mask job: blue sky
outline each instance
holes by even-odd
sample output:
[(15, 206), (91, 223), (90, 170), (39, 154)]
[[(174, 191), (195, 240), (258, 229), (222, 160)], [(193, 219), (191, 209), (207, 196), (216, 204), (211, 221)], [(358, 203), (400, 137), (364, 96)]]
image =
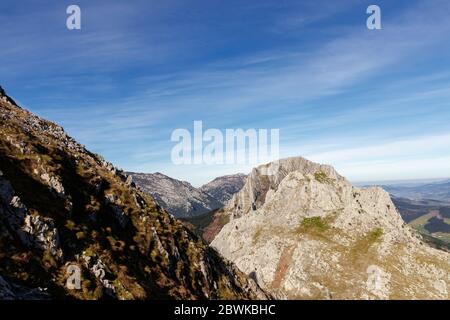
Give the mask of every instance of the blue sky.
[[(21, 1), (3, 0), (0, 6), (0, 84), (24, 107), (63, 126), (70, 135), (125, 170), (163, 173), (199, 185), (219, 175), (250, 170), (250, 166), (210, 165), (175, 166), (171, 163), (170, 153), (174, 143), (170, 141), (171, 132), (178, 128), (192, 129), (194, 120), (202, 120), (205, 128), (280, 128), (281, 157), (301, 155), (316, 161), (331, 164), (352, 181), (394, 180), (450, 177), (450, 3), (444, 0), (426, 1), (232, 1), (201, 0), (129, 1)], [(82, 31), (66, 30), (66, 7), (71, 4), (80, 5), (82, 12)], [(366, 27), (366, 9), (371, 3), (381, 6), (383, 30), (370, 31)]]

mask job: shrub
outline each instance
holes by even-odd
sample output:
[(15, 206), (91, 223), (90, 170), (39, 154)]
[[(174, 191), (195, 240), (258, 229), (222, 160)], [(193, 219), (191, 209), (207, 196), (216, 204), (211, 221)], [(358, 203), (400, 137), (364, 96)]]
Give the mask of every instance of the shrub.
[(314, 176), (317, 181), (321, 183), (325, 183), (329, 181), (329, 179), (326, 173), (322, 171), (319, 171), (315, 173)]
[(380, 228), (375, 228), (366, 235), (368, 241), (373, 243), (379, 240), (383, 234), (383, 230)]
[(76, 236), (78, 240), (81, 240), (86, 238), (86, 233), (82, 231), (80, 231), (76, 233)]
[(326, 221), (320, 217), (312, 217), (308, 218), (304, 218), (297, 229), (297, 233), (322, 233), (326, 231), (330, 228), (328, 222)]
[(357, 240), (351, 249), (350, 253), (353, 258), (351, 259), (354, 260), (363, 255), (367, 254), (370, 248), (379, 241), (383, 234), (383, 230), (380, 228), (375, 228), (370, 231), (366, 234)]

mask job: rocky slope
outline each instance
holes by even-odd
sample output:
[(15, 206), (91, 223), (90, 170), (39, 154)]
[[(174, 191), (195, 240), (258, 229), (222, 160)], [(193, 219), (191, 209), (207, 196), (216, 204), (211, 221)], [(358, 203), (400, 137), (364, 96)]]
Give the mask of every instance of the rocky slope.
[(239, 173), (241, 174), (228, 175), (219, 177), (201, 187), (200, 190), (210, 195), (221, 203), (224, 204), (231, 199), (234, 194), (241, 190), (245, 183), (246, 175)]
[[(155, 204), (154, 200), (135, 187), (130, 178), (97, 155), (91, 153), (67, 135), (61, 127), (42, 119), (19, 107), (1, 91), (0, 99), (0, 299), (25, 299), (58, 298), (93, 299), (105, 298), (126, 299), (212, 299), (235, 298), (250, 299), (267, 297), (257, 286), (231, 264), (225, 261), (212, 249), (208, 247), (172, 216)], [(66, 285), (70, 270), (80, 270), (81, 289), (72, 290)]]
[[(288, 158), (276, 164), (270, 164), (253, 169), (242, 190), (234, 196), (225, 209), (231, 220), (216, 237), (211, 245), (257, 281), (261, 286), (279, 298), (303, 299), (449, 299), (450, 271), (450, 254), (434, 249), (423, 243), (420, 237), (404, 223), (387, 193), (380, 188), (359, 189), (354, 187), (331, 167), (313, 163), (302, 158)], [(263, 175), (275, 168), (275, 175)]]
[(132, 179), (144, 192), (153, 197), (158, 204), (176, 217), (191, 217), (201, 215), (222, 207), (222, 203), (207, 193), (194, 187), (187, 182), (174, 179), (160, 173), (148, 174), (129, 172)]

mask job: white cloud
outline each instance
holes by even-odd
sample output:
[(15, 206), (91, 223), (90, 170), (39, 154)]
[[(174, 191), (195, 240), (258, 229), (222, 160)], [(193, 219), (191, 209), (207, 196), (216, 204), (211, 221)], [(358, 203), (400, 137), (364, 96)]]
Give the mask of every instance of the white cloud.
[(337, 168), (342, 174), (355, 181), (386, 180), (415, 179), (427, 178), (450, 177), (450, 156), (448, 156), (450, 148), (450, 134), (437, 135), (418, 137), (412, 137), (407, 140), (401, 140), (377, 144), (376, 142), (371, 145), (355, 148), (344, 148), (327, 152), (306, 154), (306, 157), (317, 162), (331, 164)]

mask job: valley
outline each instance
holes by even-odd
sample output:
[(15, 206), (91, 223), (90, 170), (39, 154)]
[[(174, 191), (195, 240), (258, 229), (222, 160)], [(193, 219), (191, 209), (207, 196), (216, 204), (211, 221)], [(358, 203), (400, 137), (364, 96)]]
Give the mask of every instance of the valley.
[[(416, 186), (414, 196), (419, 199), (400, 198), (399, 195), (407, 195), (410, 191), (408, 186), (408, 191), (404, 192), (400, 186), (393, 188), (383, 187), (396, 193), (390, 195), (393, 201), (404, 220), (412, 227), (420, 233), (429, 244), (443, 250), (450, 251), (450, 205), (447, 198), (442, 198), (438, 195), (448, 192), (445, 190), (448, 184), (439, 182), (434, 184), (427, 184)], [(437, 192), (438, 196), (441, 200), (431, 199), (425, 198), (429, 196), (433, 197), (433, 190)], [(436, 190), (436, 186), (440, 186), (444, 188), (444, 192)], [(431, 186), (431, 190), (427, 189)]]

